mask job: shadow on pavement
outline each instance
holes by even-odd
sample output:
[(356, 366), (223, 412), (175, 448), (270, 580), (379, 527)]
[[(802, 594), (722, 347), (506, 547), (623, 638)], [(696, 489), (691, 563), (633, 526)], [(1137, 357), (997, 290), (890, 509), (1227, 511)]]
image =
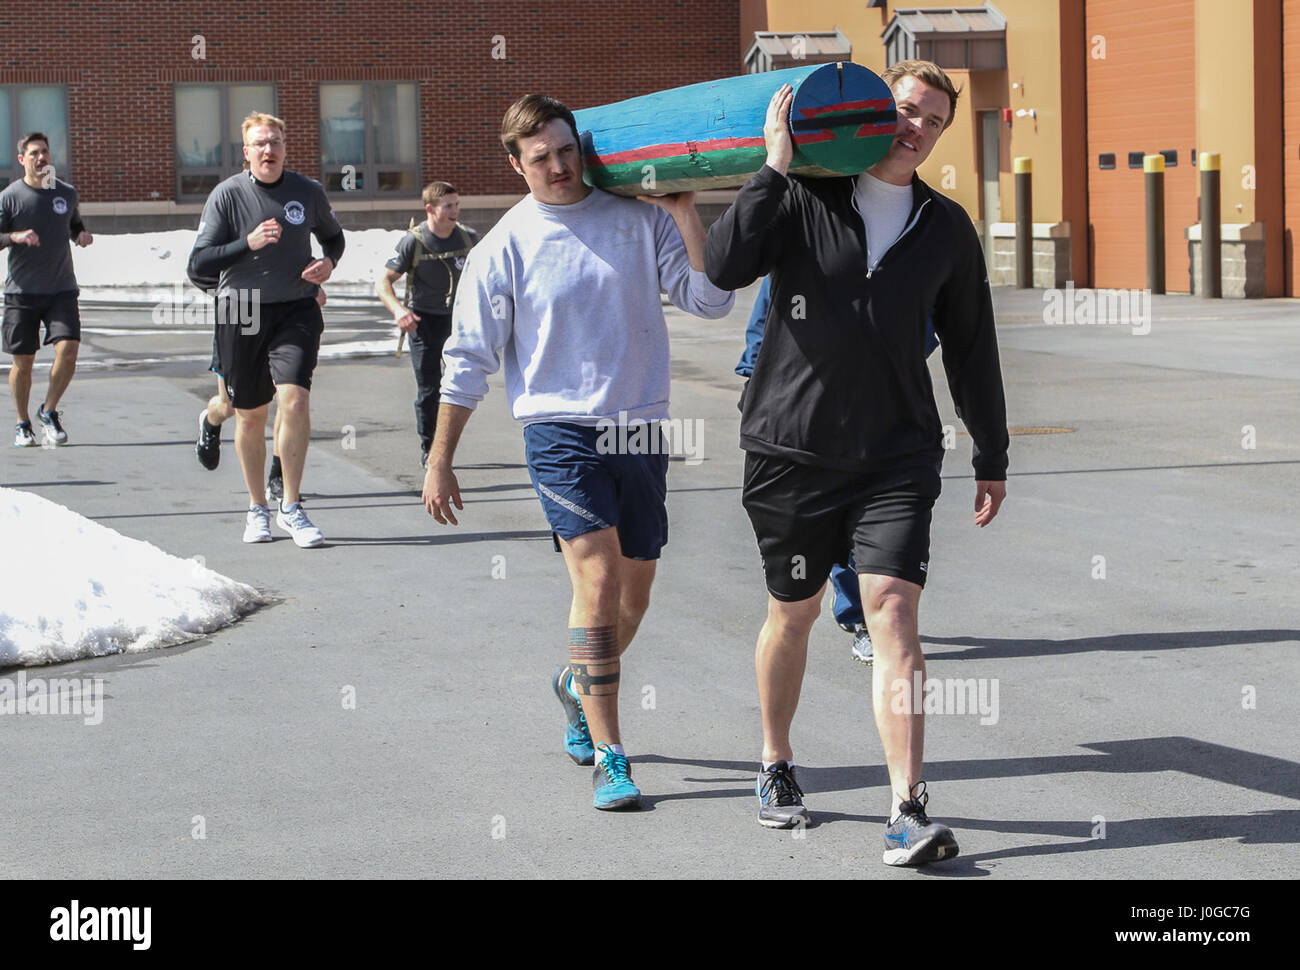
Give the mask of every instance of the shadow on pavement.
[(423, 545), (434, 546), (465, 543), (513, 540), (551, 540), (551, 531), (516, 531), (461, 533), (447, 533), (435, 535), (376, 537), (344, 537), (328, 536), (328, 545), (366, 545), (370, 546), (383, 545)]
[(964, 637), (936, 637), (921, 635), (922, 644), (944, 645), (970, 648), (965, 650), (926, 654), (927, 659), (989, 659), (1102, 651), (1144, 651), (1300, 641), (1300, 629), (1264, 629), (1260, 630), (1195, 631), (1160, 633), (1140, 633), (1056, 640)]
[[(1139, 775), (1175, 771), (1243, 789), (1300, 801), (1300, 763), (1183, 736), (1093, 742), (1079, 746), (1098, 753), (1024, 758), (928, 762), (924, 773), (928, 782), (983, 780), (1085, 772)], [(633, 763), (654, 763), (737, 773), (737, 777), (682, 776), (682, 782), (724, 787), (657, 796), (661, 800), (750, 796), (758, 762), (682, 759), (653, 754), (636, 755)], [(798, 778), (807, 800), (813, 802), (817, 792), (854, 791), (889, 787), (888, 773), (884, 765), (823, 767), (798, 764)], [(812, 804), (813, 826), (841, 820), (879, 822), (879, 817), (816, 812)], [(1048, 834), (1088, 834), (1092, 822), (1083, 821), (1038, 823), (1054, 827)], [(1258, 826), (1252, 831), (1244, 829), (1236, 834), (1260, 840)], [(1300, 819), (1300, 811), (1281, 814), (1288, 819)], [(1293, 827), (1284, 839), (1294, 842), (1297, 830)], [(1184, 820), (1194, 825), (1199, 817)]]
[[(1204, 463), (1160, 466), (1143, 466), (1104, 468), (1094, 468), (1030, 471), (1011, 471), (1008, 477), (1012, 480), (1024, 477), (1038, 476), (1153, 471), (1216, 468), (1229, 468), (1300, 464), (1300, 460), (1272, 460), (1268, 461), (1251, 461)], [(969, 480), (972, 474), (968, 471), (964, 473), (942, 476), (944, 480)]]

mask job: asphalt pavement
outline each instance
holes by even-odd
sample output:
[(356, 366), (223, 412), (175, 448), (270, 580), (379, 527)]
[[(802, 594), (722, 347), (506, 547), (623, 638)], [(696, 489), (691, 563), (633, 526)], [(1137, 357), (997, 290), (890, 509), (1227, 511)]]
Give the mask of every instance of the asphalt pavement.
[[(440, 527), (422, 510), (410, 360), (391, 356), (392, 328), (367, 301), (326, 308), (328, 346), (312, 393), (313, 433), (304, 486), (308, 510), (329, 541), (321, 550), (240, 542), (245, 498), (228, 428), (219, 469), (205, 472), (194, 458), (195, 419), (214, 382), (205, 372), (211, 332), (201, 321), (156, 320), (149, 307), (86, 306), (84, 365), (63, 403), (69, 447), (3, 451), (0, 484), (31, 490), (110, 527), (267, 591), (274, 603), (215, 635), (176, 648), (43, 667), (27, 675), (103, 678), (103, 722), (49, 714), (0, 717), (9, 784), (0, 803), (0, 876), (7, 878), (407, 877), (1042, 878), (1294, 878), (1300, 875), (1300, 702), (1297, 698), (1300, 423), (1300, 302), (1154, 297), (1150, 326), (1045, 323), (1043, 292), (995, 290), (1012, 440), (1007, 503), (988, 529), (974, 527), (969, 437), (955, 433), (934, 518), (931, 565), (920, 621), (930, 674), (955, 691), (925, 725), (930, 814), (955, 829), (961, 856), (914, 872), (881, 865), (887, 778), (871, 714), (870, 671), (849, 658), (850, 638), (825, 614), (815, 627), (793, 742), (812, 825), (789, 833), (759, 827), (753, 788), (761, 739), (752, 655), (766, 600), (755, 541), (740, 502), (736, 361), (755, 288), (746, 290), (727, 321), (703, 321), (672, 311), (673, 417), (691, 424), (694, 451), (670, 464), (670, 533), (648, 615), (623, 665), (623, 734), (646, 805), (638, 814), (593, 811), (589, 773), (562, 753), (563, 714), (548, 679), (566, 655), (569, 584), (531, 486), (500, 378), (469, 424), (457, 458), (466, 506), (458, 528)], [(941, 414), (959, 432), (937, 353), (931, 363)]]

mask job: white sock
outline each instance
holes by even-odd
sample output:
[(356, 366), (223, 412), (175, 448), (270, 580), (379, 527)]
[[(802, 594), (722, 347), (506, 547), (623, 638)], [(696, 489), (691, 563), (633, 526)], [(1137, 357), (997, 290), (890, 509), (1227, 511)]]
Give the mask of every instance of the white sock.
[(621, 744), (608, 744), (607, 747), (615, 754), (621, 756), (626, 757), (624, 746)]
[[(766, 772), (777, 762), (774, 761), (761, 761), (763, 771)], [(795, 765), (792, 759), (786, 763), (789, 768), (793, 769)]]

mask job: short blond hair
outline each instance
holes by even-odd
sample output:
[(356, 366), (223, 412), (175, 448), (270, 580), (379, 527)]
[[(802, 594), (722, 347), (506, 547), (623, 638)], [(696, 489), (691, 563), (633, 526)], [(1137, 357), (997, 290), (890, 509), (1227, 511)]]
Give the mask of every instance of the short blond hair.
[(886, 69), (881, 77), (892, 91), (895, 84), (901, 77), (910, 76), (934, 88), (941, 90), (948, 96), (950, 103), (950, 114), (944, 129), (950, 126), (954, 120), (960, 92), (940, 66), (931, 61), (915, 59), (910, 59), (897, 62)]
[(279, 129), (282, 137), (287, 137), (286, 126), (283, 120), (270, 114), (261, 112), (252, 112), (242, 122), (241, 135), (245, 142), (250, 129), (261, 126), (271, 127)]

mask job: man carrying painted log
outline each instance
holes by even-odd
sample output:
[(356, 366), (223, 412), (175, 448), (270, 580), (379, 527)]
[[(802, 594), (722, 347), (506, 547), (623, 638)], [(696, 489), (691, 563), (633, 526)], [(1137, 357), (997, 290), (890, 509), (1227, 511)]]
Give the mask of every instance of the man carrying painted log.
[[(456, 188), (447, 182), (435, 181), (424, 187), (422, 198), (426, 213), (425, 221), (402, 235), (394, 255), (385, 263), (385, 272), (376, 282), (376, 291), (402, 332), (409, 335), (411, 358), (417, 382), (416, 427), (421, 447), (421, 467), (425, 469), (436, 426), (443, 349), (451, 331), (451, 315), (456, 285), (470, 249), (478, 240), (477, 231), (458, 224), (460, 202)], [(397, 298), (392, 284), (403, 275), (407, 276), (405, 302)]]
[(46, 396), (38, 411), (46, 446), (62, 446), (68, 441), (57, 407), (75, 372), (81, 336), (77, 288), (70, 243), (85, 247), (94, 241), (80, 218), (77, 190), (54, 175), (47, 135), (34, 131), (18, 141), (17, 148), (24, 175), (0, 192), (0, 248), (9, 248), (8, 273), (4, 289), (3, 350), (14, 358), (8, 379), (17, 417), (14, 445), (21, 448), (36, 445), (28, 408), (35, 356), (40, 344), (40, 327), (45, 324), (45, 344), (54, 344), (54, 357)]
[[(452, 462), (460, 435), (504, 355), (506, 384), (513, 416), (523, 424), (530, 475), (568, 569), (573, 595), (569, 617), (569, 665), (554, 672), (551, 685), (567, 711), (566, 751), (577, 764), (593, 764), (594, 806), (602, 810), (640, 807), (640, 798), (621, 741), (618, 718), (619, 663), (646, 611), (657, 560), (667, 540), (666, 457), (658, 424), (668, 415), (670, 361), (667, 330), (659, 296), (663, 289), (681, 309), (704, 318), (726, 317), (735, 298), (709, 283), (703, 271), (704, 230), (690, 192), (637, 202), (586, 186), (575, 120), (567, 107), (551, 98), (530, 94), (512, 105), (503, 118), (501, 138), (514, 168), (531, 192), (502, 218), (469, 255), (455, 304), (437, 427), (424, 484), (423, 503), (438, 522), (458, 523), (452, 508), (463, 509)], [(640, 428), (639, 434), (597, 432), (602, 421)], [(633, 449), (630, 442), (645, 442), (647, 424), (657, 446)], [(611, 438), (630, 443), (622, 452), (607, 445)]]
[(857, 177), (813, 179), (786, 176), (794, 152), (788, 122), (792, 91), (785, 85), (771, 98), (765, 128), (767, 164), (745, 184), (732, 207), (707, 232), (706, 266), (712, 282), (735, 289), (771, 272), (773, 307), (742, 411), (741, 446), (747, 451), (743, 500), (764, 559), (769, 610), (755, 649), (764, 742), (757, 784), (760, 824), (784, 829), (808, 821), (794, 772), (790, 728), (800, 695), (809, 635), (831, 565), (853, 551), (874, 655), (873, 703), (891, 782), (883, 861), (891, 865), (916, 865), (957, 855), (957, 841), (948, 827), (927, 819), (927, 790), (922, 777), (924, 718), (911, 704), (914, 672), (924, 678), (925, 664), (917, 632), (917, 610), (928, 569), (931, 510), (941, 488), (942, 432), (923, 347), (930, 313), (956, 408), (973, 437), (976, 525), (992, 522), (1005, 496), (1008, 438), (991, 299), (977, 234), (961, 207), (930, 188), (915, 175), (956, 112), (957, 92), (944, 72), (931, 62), (903, 61), (884, 72), (898, 109), (898, 131), (884, 159)]
[[(191, 280), (219, 276), (217, 336), (222, 378), (236, 413), (235, 444), (250, 499), (243, 540), (250, 543), (271, 541), (270, 516), (262, 474), (265, 469), (265, 428), (269, 403), (274, 398), (283, 417), (276, 437), (283, 468), (284, 492), (274, 521), (302, 548), (320, 546), (325, 539), (301, 505), (300, 488), (310, 434), (310, 390), (324, 324), (317, 298), (319, 286), (328, 280), (344, 250), (344, 234), (319, 183), (285, 168), (286, 136), (284, 121), (267, 114), (253, 113), (243, 121), (244, 154), (250, 168), (221, 182), (207, 199), (187, 270)], [(312, 259), (310, 236), (315, 235), (325, 255)]]

